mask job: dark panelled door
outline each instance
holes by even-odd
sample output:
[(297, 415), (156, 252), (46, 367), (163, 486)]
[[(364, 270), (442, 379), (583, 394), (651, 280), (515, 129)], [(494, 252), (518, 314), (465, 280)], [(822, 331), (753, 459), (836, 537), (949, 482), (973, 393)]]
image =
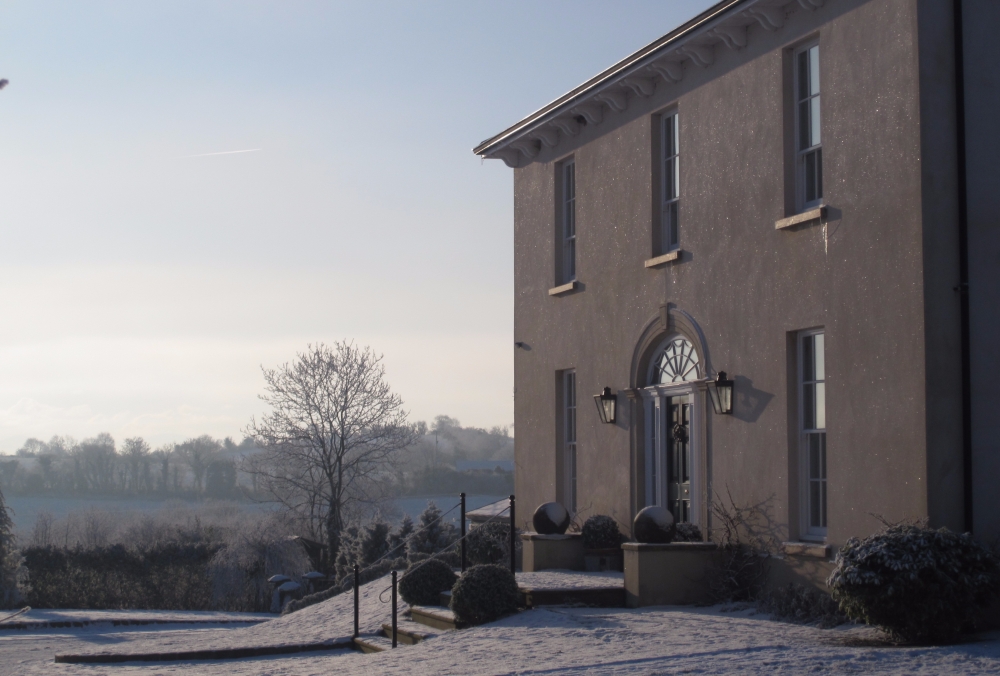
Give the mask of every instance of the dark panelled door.
[(690, 522), (690, 445), (689, 438), (690, 406), (687, 396), (676, 396), (669, 399), (668, 419), (670, 432), (668, 439), (667, 465), (669, 469), (668, 480), (668, 508), (678, 523)]

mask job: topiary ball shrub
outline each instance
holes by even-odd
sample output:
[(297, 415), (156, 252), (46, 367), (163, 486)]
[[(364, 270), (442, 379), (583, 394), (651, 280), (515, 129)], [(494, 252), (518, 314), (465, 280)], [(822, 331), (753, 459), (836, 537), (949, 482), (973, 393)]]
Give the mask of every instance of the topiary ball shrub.
[(633, 523), (633, 536), (638, 543), (669, 543), (673, 541), (676, 529), (674, 518), (671, 512), (663, 507), (654, 505), (645, 507), (637, 513)]
[(438, 605), (441, 592), (451, 589), (459, 578), (446, 563), (437, 559), (429, 559), (410, 566), (399, 581), (399, 592), (405, 602), (411, 605)]
[[(471, 529), (466, 536), (466, 548), (467, 562), (471, 565), (506, 563), (510, 561), (510, 526), (506, 523), (495, 521), (477, 526)], [(520, 548), (520, 538), (516, 538), (515, 546)], [(457, 547), (455, 551), (461, 551)]]
[(539, 506), (533, 514), (532, 523), (535, 529), (536, 533), (549, 535), (556, 534), (561, 535), (565, 533), (571, 522), (570, 516), (567, 510), (559, 502), (547, 502)]
[(452, 589), (451, 608), (459, 622), (470, 625), (481, 624), (494, 621), (517, 610), (518, 606), (518, 587), (514, 576), (508, 568), (493, 564), (483, 564), (474, 566), (466, 571), (458, 580)]
[(582, 528), (583, 547), (590, 550), (619, 548), (622, 541), (622, 536), (617, 523), (612, 517), (604, 515), (596, 515), (588, 518)]
[(879, 627), (898, 640), (915, 643), (947, 642), (955, 640), (961, 632), (972, 629), (979, 614), (989, 606), (1000, 590), (1000, 564), (996, 555), (967, 534), (960, 535), (943, 528), (937, 530), (909, 524), (899, 524), (864, 539), (850, 538), (837, 555), (836, 565), (827, 582), (842, 611), (852, 619)]

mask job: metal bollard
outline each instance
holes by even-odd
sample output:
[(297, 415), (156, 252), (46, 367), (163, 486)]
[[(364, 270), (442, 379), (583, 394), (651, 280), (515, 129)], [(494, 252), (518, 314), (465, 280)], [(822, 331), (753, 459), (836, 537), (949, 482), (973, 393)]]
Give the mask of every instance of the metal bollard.
[(466, 570), (467, 565), (466, 548), (466, 543), (465, 539), (466, 533), (466, 493), (462, 492), (460, 495), (461, 501), (461, 554), (461, 570), (463, 574)]
[(359, 564), (354, 564), (354, 633), (353, 635), (356, 639), (359, 635), (359, 591), (360, 581)]
[(397, 648), (397, 572), (392, 570), (392, 648)]
[(509, 498), (510, 502), (509, 510), (510, 522), (510, 568), (512, 575), (516, 575), (516, 567), (515, 562), (516, 558), (515, 535), (516, 530), (515, 525), (515, 496), (511, 494)]

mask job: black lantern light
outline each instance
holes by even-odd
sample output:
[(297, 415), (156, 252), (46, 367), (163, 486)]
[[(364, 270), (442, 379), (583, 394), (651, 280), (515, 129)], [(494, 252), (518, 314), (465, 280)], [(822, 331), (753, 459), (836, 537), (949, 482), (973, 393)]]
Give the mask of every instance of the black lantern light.
[(710, 383), (708, 390), (712, 400), (714, 410), (718, 414), (733, 414), (733, 399), (734, 381), (727, 378), (726, 372), (720, 371), (715, 382)]
[(617, 394), (612, 393), (610, 387), (605, 387), (602, 393), (598, 395), (593, 395), (599, 414), (602, 423), (612, 424), (616, 422)]

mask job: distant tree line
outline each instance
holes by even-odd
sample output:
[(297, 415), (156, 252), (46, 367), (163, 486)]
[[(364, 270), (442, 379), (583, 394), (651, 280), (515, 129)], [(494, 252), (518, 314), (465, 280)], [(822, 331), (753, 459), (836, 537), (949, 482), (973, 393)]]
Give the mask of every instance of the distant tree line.
[(176, 444), (166, 444), (154, 450), (142, 437), (127, 438), (119, 446), (110, 434), (102, 433), (79, 442), (67, 437), (54, 436), (47, 442), (32, 438), (27, 440), (14, 456), (0, 456), (0, 488), (9, 495), (79, 495), (164, 496), (194, 495), (225, 498), (238, 497), (241, 492), (238, 482), (237, 462), (240, 457), (258, 451), (252, 439), (247, 438), (238, 444), (230, 438), (220, 440), (204, 435)]

